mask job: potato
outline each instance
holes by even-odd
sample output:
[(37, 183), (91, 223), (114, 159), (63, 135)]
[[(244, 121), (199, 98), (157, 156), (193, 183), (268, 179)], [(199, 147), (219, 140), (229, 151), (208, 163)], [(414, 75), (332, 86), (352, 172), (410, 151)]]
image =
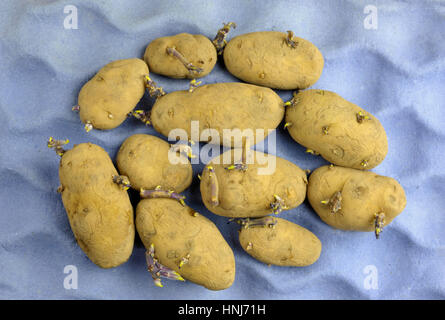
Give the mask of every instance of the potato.
[[(170, 162), (169, 158), (170, 144), (155, 136), (143, 134), (136, 134), (127, 138), (123, 143), (120, 148), (116, 159), (119, 172), (129, 178), (132, 187), (137, 190), (143, 189), (155, 189), (158, 185), (167, 190), (173, 190), (178, 193), (183, 191), (190, 186), (193, 177), (193, 173), (191, 165), (188, 159), (182, 155), (178, 155), (180, 163), (174, 164)], [(171, 153), (175, 157), (176, 153)]]
[(324, 222), (335, 228), (346, 230), (369, 231), (375, 231), (377, 238), (384, 225), (388, 225), (394, 218), (402, 212), (406, 205), (406, 199), (404, 190), (397, 181), (389, 177), (382, 176), (372, 172), (334, 166), (324, 166), (317, 169), (310, 175), (308, 189), (308, 199), (311, 205)]
[(92, 262), (103, 268), (109, 268), (117, 266), (127, 261), (132, 252), (134, 240), (134, 232), (133, 209), (127, 192), (120, 186), (113, 182), (113, 177), (119, 175), (107, 153), (100, 147), (91, 143), (82, 143), (67, 151), (63, 154), (60, 162), (59, 171), (61, 186), (59, 190), (62, 194), (62, 200), (68, 216), (70, 225), (78, 244)]
[[(304, 89), (314, 84), (319, 78), (322, 72), (324, 61), (323, 57), (317, 47), (310, 42), (304, 39), (296, 37), (292, 37), (288, 44), (289, 37), (286, 33), (273, 31), (266, 32), (256, 32), (240, 35), (230, 40), (224, 50), (224, 59), (225, 65), (229, 72), (236, 77), (246, 82), (277, 89), (289, 90), (294, 89)], [(295, 43), (295, 47), (291, 46)]]
[[(183, 278), (212, 290), (222, 290), (231, 286), (235, 276), (235, 262), (233, 252), (215, 225), (210, 220), (195, 212), (189, 206), (182, 206), (178, 201), (171, 199), (144, 199), (138, 205), (136, 211), (136, 228), (141, 239), (147, 249), (153, 244), (155, 251), (155, 255), (161, 264), (179, 273)], [(179, 267), (181, 261), (186, 261), (180, 269)]]
[(265, 263), (281, 266), (296, 266), (298, 267), (310, 265), (317, 261), (321, 253), (321, 242), (312, 232), (298, 225), (281, 218), (273, 218), (275, 224), (272, 226), (256, 226), (250, 227), (247, 225), (240, 230), (239, 235), (239, 240), (242, 247), (247, 253), (256, 259)]
[(358, 169), (372, 169), (383, 161), (388, 151), (388, 145), (386, 133), (379, 120), (353, 103), (349, 102), (333, 92), (322, 90), (306, 90), (295, 95), (286, 111), (286, 123), (291, 124), (288, 128), (290, 134), (295, 141), (308, 148), (310, 152), (318, 153), (326, 160), (337, 165)]
[(217, 60), (217, 55), (216, 50), (212, 42), (206, 37), (202, 35), (194, 35), (186, 33), (182, 33), (177, 35), (158, 38), (152, 41), (146, 48), (144, 56), (144, 60), (148, 65), (151, 71), (168, 77), (177, 78), (187, 78), (191, 79), (203, 77), (210, 73), (214, 67)]
[[(236, 141), (230, 133), (233, 128), (234, 136), (238, 137), (242, 135), (246, 137), (254, 144), (262, 140), (269, 134), (269, 130), (275, 129), (284, 118), (284, 103), (278, 95), (271, 89), (242, 83), (218, 83), (201, 86), (197, 88), (192, 92), (186, 91), (176, 91), (160, 97), (156, 100), (151, 112), (151, 119), (154, 129), (167, 137), (172, 129), (183, 129), (190, 139), (208, 142), (215, 144), (222, 144), (226, 146), (234, 146)], [(219, 142), (204, 135), (204, 129), (214, 129), (218, 135)], [(197, 126), (200, 136), (196, 138), (192, 138), (192, 121), (199, 121)], [(257, 128), (261, 132), (256, 132)]]
[[(296, 165), (284, 159), (268, 154), (251, 150), (246, 157), (247, 170), (230, 169), (231, 165), (242, 162), (242, 150), (232, 149), (211, 160), (202, 173), (200, 187), (202, 199), (206, 207), (215, 214), (228, 217), (258, 217), (265, 216), (273, 212), (279, 213), (282, 209), (291, 209), (300, 205), (305, 200), (307, 179), (305, 172)], [(267, 156), (270, 166), (261, 159)], [(232, 161), (224, 161), (225, 157)], [(268, 166), (272, 169), (267, 170)]]
[(148, 67), (143, 60), (134, 58), (135, 59), (116, 60), (106, 65), (90, 80), (81, 88), (78, 98), (79, 115), (82, 122), (87, 125), (85, 128), (88, 132), (91, 128), (100, 129), (112, 129), (120, 125), (127, 117), (128, 113), (133, 110), (144, 94), (145, 90), (145, 78), (149, 73)]

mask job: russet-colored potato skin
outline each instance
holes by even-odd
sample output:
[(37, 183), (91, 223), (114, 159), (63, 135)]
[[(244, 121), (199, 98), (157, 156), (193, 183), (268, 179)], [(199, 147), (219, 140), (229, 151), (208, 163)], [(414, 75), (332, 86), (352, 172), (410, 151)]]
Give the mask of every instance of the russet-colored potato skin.
[[(154, 243), (155, 255), (161, 264), (180, 273), (183, 278), (212, 290), (222, 290), (231, 286), (235, 277), (235, 262), (233, 252), (213, 222), (198, 213), (195, 217), (194, 212), (190, 207), (181, 205), (178, 201), (171, 199), (158, 199), (146, 199), (139, 202), (136, 211), (136, 227), (139, 235), (146, 248)], [(189, 261), (179, 269), (179, 262), (189, 254)]]
[(158, 185), (167, 190), (173, 190), (178, 193), (183, 191), (191, 184), (193, 176), (193, 171), (190, 162), (184, 155), (179, 155), (182, 163), (174, 164), (170, 163), (168, 154), (170, 149), (170, 144), (159, 138), (151, 135), (143, 134), (136, 134), (127, 138), (120, 147), (116, 160), (119, 172), (129, 178), (132, 188), (139, 190), (142, 188), (149, 190), (155, 189)]
[(239, 240), (242, 247), (247, 253), (256, 259), (267, 264), (271, 264), (281, 266), (294, 266), (299, 267), (311, 265), (317, 261), (321, 253), (322, 245), (320, 240), (310, 231), (298, 225), (284, 219), (274, 217), (278, 223), (273, 227), (259, 227), (241, 228), (239, 235)]
[[(182, 33), (177, 35), (158, 38), (152, 41), (147, 47), (144, 55), (144, 59), (151, 71), (168, 77), (177, 78), (188, 78), (190, 79), (203, 77), (210, 73), (216, 64), (217, 58), (216, 50), (212, 42), (206, 37), (202, 35), (194, 35), (186, 33)], [(167, 47), (175, 47), (177, 51), (181, 53), (187, 60), (195, 66), (203, 69), (202, 73), (190, 73), (184, 65), (175, 57), (167, 53)]]
[(118, 174), (108, 154), (100, 147), (91, 143), (82, 143), (65, 152), (60, 160), (59, 172), (62, 194), (62, 200), (68, 216), (71, 228), (79, 245), (93, 263), (103, 268), (115, 267), (127, 261), (132, 252), (134, 240), (134, 232), (133, 209), (127, 192), (113, 182), (113, 176)]
[(224, 59), (225, 65), (229, 72), (236, 77), (246, 82), (277, 89), (289, 90), (296, 89), (304, 89), (315, 83), (321, 75), (324, 64), (323, 56), (316, 46), (310, 42), (301, 38), (295, 37), (298, 43), (296, 48), (289, 47), (286, 42), (287, 34), (283, 32), (268, 31), (266, 32), (256, 32), (244, 34), (236, 37), (229, 41), (224, 50)]
[[(241, 153), (241, 149), (236, 152), (232, 149), (217, 157), (211, 160), (209, 164), (213, 167), (218, 182), (219, 190), (218, 194), (219, 206), (212, 206), (211, 199), (211, 181), (206, 168), (202, 174), (200, 186), (201, 194), (204, 205), (212, 212), (218, 215), (234, 218), (249, 217), (260, 217), (268, 215), (273, 212), (269, 204), (274, 201), (274, 195), (277, 195), (285, 201), (286, 206), (290, 209), (297, 207), (303, 202), (306, 196), (307, 180), (305, 172), (296, 165), (282, 158), (256, 151), (251, 150), (248, 167), (246, 171), (224, 169), (231, 164), (223, 164), (223, 160), (229, 153), (234, 164), (233, 157), (240, 161)], [(265, 156), (274, 158), (276, 162), (276, 169), (269, 174), (259, 174), (258, 168), (268, 168), (267, 163), (261, 165), (258, 160)]]
[[(406, 198), (404, 190), (397, 181), (389, 177), (378, 175), (372, 172), (334, 166), (324, 166), (315, 170), (309, 177), (308, 194), (308, 199), (311, 205), (323, 221), (333, 227), (345, 230), (368, 231), (374, 231), (375, 214), (381, 212), (385, 213), (385, 225), (387, 225), (398, 215), (402, 212), (406, 205)], [(338, 191), (342, 192), (341, 210), (333, 214), (330, 210), (329, 206), (321, 203), (321, 201), (328, 200)]]
[[(274, 130), (284, 118), (284, 102), (272, 89), (241, 83), (215, 83), (196, 88), (193, 92), (185, 91), (172, 92), (157, 99), (151, 111), (151, 119), (154, 129), (167, 137), (170, 131), (177, 128), (185, 130), (191, 139), (191, 121), (199, 121), (199, 131), (200, 135), (205, 129), (214, 129), (219, 133), (220, 143), (226, 146), (235, 146), (232, 137), (222, 134), (224, 129), (238, 129), (242, 131), (249, 128), (255, 136), (256, 129), (263, 129), (264, 133), (258, 135), (258, 139), (250, 139), (250, 145), (260, 142), (269, 134), (268, 130)], [(206, 140), (200, 137), (201, 141), (209, 142), (210, 138)]]
[[(297, 105), (287, 107), (285, 121), (291, 123), (288, 130), (292, 138), (300, 144), (319, 153), (326, 160), (337, 165), (358, 169), (372, 169), (383, 161), (388, 151), (388, 145), (386, 133), (379, 120), (356, 105), (344, 99), (335, 93), (324, 90), (308, 90), (297, 93)], [(369, 116), (370, 120), (364, 120), (360, 123), (356, 120), (359, 112)], [(327, 127), (327, 135), (324, 131), (323, 127)], [(366, 166), (362, 165), (363, 161), (367, 162)]]
[(134, 59), (116, 60), (106, 65), (90, 80), (81, 88), (78, 98), (79, 112), (80, 118), (83, 123), (91, 122), (94, 129), (112, 129), (120, 125), (127, 117), (128, 113), (133, 110), (144, 94), (145, 90), (145, 76), (149, 74), (148, 68), (145, 62), (140, 59), (132, 58)]

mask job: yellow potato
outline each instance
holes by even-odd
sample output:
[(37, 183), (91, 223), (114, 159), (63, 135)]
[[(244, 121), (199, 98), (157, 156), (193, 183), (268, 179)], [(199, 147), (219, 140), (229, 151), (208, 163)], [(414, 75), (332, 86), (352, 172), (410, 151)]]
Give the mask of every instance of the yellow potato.
[[(160, 97), (156, 101), (151, 112), (151, 119), (153, 126), (157, 131), (166, 136), (174, 129), (182, 129), (188, 135), (188, 139), (192, 138), (192, 121), (198, 121), (197, 126), (200, 136), (200, 141), (209, 142), (211, 138), (204, 136), (204, 129), (215, 129), (220, 141), (210, 141), (214, 144), (222, 144), (226, 146), (233, 146), (237, 143), (233, 136), (239, 137), (244, 136), (249, 140), (251, 145), (263, 140), (269, 134), (269, 130), (275, 129), (283, 119), (284, 111), (282, 99), (271, 89), (242, 83), (216, 83), (199, 87), (192, 92), (186, 91), (176, 91)], [(264, 130), (256, 135), (256, 129)], [(232, 128), (234, 135), (230, 136)]]
[(394, 218), (402, 212), (406, 205), (406, 198), (404, 190), (397, 181), (389, 177), (379, 175), (372, 172), (334, 166), (324, 166), (317, 169), (310, 175), (308, 189), (308, 199), (311, 205), (324, 222), (338, 229), (364, 231), (375, 231), (377, 236), (381, 231), (382, 227), (389, 224)]
[(134, 240), (133, 208), (130, 202), (127, 192), (119, 185), (113, 182), (113, 178), (118, 174), (108, 154), (100, 147), (91, 143), (82, 143), (67, 151), (62, 156), (59, 168), (59, 173), (61, 186), (62, 200), (68, 216), (72, 231), (79, 245), (93, 263), (103, 268), (109, 268), (117, 266), (127, 261), (132, 252)]
[(337, 165), (358, 169), (372, 169), (383, 161), (388, 151), (388, 145), (386, 133), (378, 119), (354, 104), (344, 99), (335, 93), (324, 90), (306, 90), (295, 95), (286, 111), (286, 123), (290, 124), (288, 128), (290, 134), (295, 141), (308, 148), (310, 152), (318, 153), (326, 160)]
[(133, 110), (144, 94), (145, 90), (145, 78), (149, 73), (148, 67), (143, 60), (134, 58), (114, 61), (106, 65), (90, 80), (82, 87), (78, 97), (79, 113), (81, 121), (85, 124), (88, 132), (91, 128), (100, 129), (112, 129), (120, 125), (127, 117), (128, 113)]
[(273, 219), (275, 224), (270, 226), (254, 226), (250, 227), (247, 225), (241, 228), (239, 235), (239, 240), (242, 247), (247, 253), (256, 259), (265, 263), (281, 266), (296, 266), (298, 267), (310, 265), (317, 261), (321, 253), (322, 244), (318, 238), (310, 231), (298, 225), (284, 219), (268, 217), (268, 219)]
[[(235, 276), (235, 262), (233, 252), (215, 225), (210, 220), (195, 212), (189, 206), (182, 206), (178, 201), (171, 199), (144, 199), (138, 205), (136, 211), (136, 229), (147, 250), (153, 243), (156, 257), (161, 264), (179, 273), (183, 278), (212, 290), (222, 290), (231, 286)], [(180, 269), (181, 261), (184, 262)]]
[(194, 35), (186, 33), (182, 33), (177, 35), (158, 38), (152, 41), (147, 47), (144, 55), (144, 59), (151, 71), (168, 77), (177, 78), (187, 78), (191, 79), (203, 77), (211, 72), (214, 67), (217, 60), (217, 55), (215, 47), (209, 39), (202, 35)]
[[(288, 44), (288, 34), (281, 32), (270, 31), (266, 32), (256, 32), (240, 35), (230, 40), (224, 50), (224, 59), (225, 65), (229, 72), (238, 78), (249, 83), (277, 89), (289, 90), (294, 89), (304, 89), (314, 84), (320, 78), (324, 64), (323, 56), (316, 46), (310, 42), (304, 39), (296, 37), (291, 37), (292, 41)], [(294, 43), (294, 47), (290, 44)]]
[[(192, 183), (193, 173), (191, 165), (187, 157), (172, 151), (171, 156), (173, 160), (181, 161), (175, 165), (169, 160), (170, 144), (161, 139), (151, 135), (141, 134), (136, 134), (127, 138), (123, 143), (120, 148), (116, 159), (119, 172), (129, 178), (132, 187), (137, 190), (143, 189), (155, 189), (158, 185), (167, 190), (173, 190), (178, 193), (183, 191)], [(177, 155), (178, 159), (174, 159)]]
[[(242, 163), (242, 150), (232, 149), (219, 156), (212, 159), (202, 173), (200, 188), (203, 202), (210, 211), (218, 215), (229, 217), (259, 217), (268, 215), (274, 211), (278, 213), (282, 210), (295, 208), (304, 201), (306, 194), (306, 173), (296, 165), (284, 159), (256, 151), (251, 150), (246, 158), (247, 170), (230, 169), (233, 164)], [(269, 164), (261, 159), (267, 156), (269, 160)], [(226, 164), (225, 157), (229, 160)]]

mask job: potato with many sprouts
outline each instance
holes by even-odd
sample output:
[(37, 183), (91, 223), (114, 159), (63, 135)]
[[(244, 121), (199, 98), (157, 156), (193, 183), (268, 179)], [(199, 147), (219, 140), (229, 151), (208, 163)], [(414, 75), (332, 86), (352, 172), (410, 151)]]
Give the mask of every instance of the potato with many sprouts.
[(172, 190), (176, 192), (182, 192), (191, 184), (193, 176), (191, 164), (184, 153), (191, 155), (189, 146), (185, 145), (176, 145), (170, 146), (170, 144), (155, 136), (144, 134), (136, 134), (127, 138), (122, 144), (118, 152), (116, 159), (118, 169), (121, 174), (128, 177), (133, 188), (137, 190), (144, 189), (151, 190), (159, 186), (167, 190)]
[[(228, 146), (235, 147), (238, 139), (240, 143), (243, 137), (248, 138), (251, 145), (264, 140), (267, 135), (278, 126), (284, 116), (284, 101), (271, 89), (243, 83), (216, 83), (197, 87), (193, 90), (177, 91), (158, 97), (151, 111), (151, 122), (155, 130), (167, 137), (174, 130), (180, 129), (186, 133), (188, 138)], [(196, 120), (196, 128), (200, 136), (196, 138), (192, 138), (192, 124)], [(212, 140), (218, 138), (218, 141)]]
[(157, 199), (153, 198), (141, 200), (136, 209), (136, 225), (137, 231), (144, 245), (147, 249), (147, 257), (148, 269), (151, 273), (156, 285), (161, 286), (161, 277), (169, 279), (181, 280), (185, 279), (205, 287), (211, 290), (222, 290), (231, 286), (235, 276), (235, 262), (233, 252), (213, 222), (196, 212), (177, 199)]
[(224, 60), (227, 70), (236, 77), (246, 82), (276, 89), (290, 90), (295, 89), (304, 89), (312, 85), (318, 80), (321, 75), (324, 64), (323, 56), (316, 46), (310, 42), (301, 38), (295, 37), (291, 31), (286, 32), (269, 31), (265, 32), (256, 32), (240, 35), (230, 40), (224, 50)]
[(374, 231), (377, 238), (378, 238), (384, 226), (389, 224), (393, 219), (403, 211), (406, 205), (406, 198), (404, 190), (397, 181), (389, 177), (379, 175), (372, 172), (340, 167), (331, 165), (318, 168), (309, 176), (308, 193), (308, 200), (313, 208), (324, 222), (338, 229), (362, 231)]
[(310, 231), (298, 225), (284, 219), (269, 216), (269, 217), (253, 219), (241, 219), (241, 228), (239, 234), (239, 240), (242, 247), (247, 253), (256, 259), (267, 264), (271, 264), (281, 266), (297, 266), (295, 267), (309, 266), (317, 261), (321, 253), (322, 244), (320, 240)]
[(103, 130), (116, 128), (126, 119), (129, 113), (133, 110), (144, 94), (146, 83), (146, 77), (150, 73), (144, 60), (134, 58), (132, 59), (116, 60), (106, 65), (90, 80), (81, 88), (78, 98), (78, 105), (72, 109), (78, 111), (81, 120), (85, 125), (85, 129), (87, 132), (94, 128)]
[(200, 188), (203, 202), (210, 211), (218, 215), (229, 217), (259, 217), (268, 215), (272, 213), (278, 214), (283, 210), (295, 208), (305, 200), (307, 182), (306, 173), (296, 165), (284, 159), (268, 154), (244, 148), (245, 149), (232, 149), (212, 159), (204, 169), (201, 179)]
[(103, 148), (91, 143), (84, 143), (76, 145), (71, 150), (65, 151), (62, 146), (67, 143), (49, 138), (48, 147), (53, 148), (61, 157), (59, 168), (60, 186), (58, 190), (61, 194), (63, 203), (67, 213), (70, 225), (78, 244), (92, 262), (103, 268), (115, 267), (127, 261), (132, 252), (134, 240), (134, 232), (133, 209), (127, 192), (128, 186), (128, 179), (123, 176), (119, 176), (110, 158)]
[(286, 126), (292, 138), (299, 143), (307, 148), (307, 152), (320, 155), (329, 162), (341, 166), (364, 170), (373, 168), (382, 162), (388, 151), (388, 143), (385, 131), (378, 119), (358, 106), (344, 99), (335, 93), (324, 90), (306, 90), (294, 95), (293, 99), (286, 103)]

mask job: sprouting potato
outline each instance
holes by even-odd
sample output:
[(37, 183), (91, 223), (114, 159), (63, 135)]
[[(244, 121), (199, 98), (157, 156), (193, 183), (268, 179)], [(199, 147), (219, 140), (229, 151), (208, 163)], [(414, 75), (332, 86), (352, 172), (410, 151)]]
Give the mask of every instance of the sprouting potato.
[(306, 147), (308, 152), (319, 154), (328, 161), (337, 165), (358, 169), (372, 169), (383, 161), (388, 151), (388, 145), (386, 133), (378, 119), (363, 109), (332, 92), (324, 90), (306, 90), (294, 95), (293, 99), (286, 103), (286, 125), (292, 138), (300, 144)]
[(269, 216), (264, 218), (250, 219), (241, 219), (240, 223), (242, 226), (239, 235), (239, 240), (242, 247), (247, 253), (256, 259), (267, 264), (271, 264), (281, 266), (294, 266), (298, 267), (310, 265), (317, 261), (321, 253), (322, 244), (318, 238), (310, 231), (298, 225), (284, 219)]
[[(249, 140), (251, 145), (263, 140), (269, 134), (269, 130), (274, 130), (282, 120), (284, 116), (283, 101), (272, 89), (241, 83), (215, 83), (201, 86), (191, 91), (176, 91), (158, 97), (151, 111), (151, 121), (154, 129), (167, 137), (172, 130), (182, 129), (188, 136), (190, 140), (192, 136), (192, 122), (195, 121), (200, 134), (200, 141), (234, 147), (237, 137), (245, 137)], [(213, 141), (212, 130), (216, 131), (219, 141)], [(209, 136), (203, 135), (208, 128)]]
[(147, 249), (147, 259), (148, 267), (151, 272), (156, 285), (162, 286), (160, 277), (178, 280), (186, 279), (190, 281), (203, 286), (211, 290), (222, 290), (231, 286), (235, 276), (235, 262), (233, 252), (213, 222), (193, 210), (181, 202), (174, 199), (143, 199), (138, 205), (136, 211), (136, 227), (139, 235), (144, 245)]
[(340, 167), (331, 165), (318, 168), (309, 176), (308, 199), (313, 208), (324, 222), (335, 228), (346, 230), (367, 231), (374, 231), (377, 238), (385, 225), (389, 224), (394, 218), (402, 212), (406, 205), (406, 198), (404, 190), (397, 181), (389, 177), (379, 175), (372, 172)]
[(312, 85), (318, 80), (321, 75), (324, 64), (323, 56), (316, 46), (310, 42), (304, 39), (296, 37), (289, 31), (286, 33), (274, 31), (269, 31), (265, 32), (256, 32), (244, 34), (236, 37), (229, 41), (224, 50), (224, 58), (225, 66), (231, 74), (246, 82), (276, 89), (290, 90), (295, 89), (304, 89)]
[(132, 253), (134, 238), (134, 232), (133, 209), (127, 191), (127, 177), (119, 176), (108, 154), (100, 147), (91, 143), (84, 143), (76, 145), (71, 150), (65, 151), (63, 145), (68, 143), (50, 138), (47, 145), (55, 150), (61, 157), (59, 171), (61, 185), (58, 190), (61, 194), (63, 203), (67, 213), (70, 225), (78, 244), (92, 262), (103, 268), (115, 267), (127, 261)]
[(145, 90), (146, 78), (150, 72), (144, 60), (134, 58), (132, 59), (116, 60), (106, 65), (90, 80), (81, 88), (78, 98), (78, 106), (73, 107), (73, 110), (78, 110), (81, 121), (85, 124), (85, 130), (89, 131), (92, 129), (112, 129), (118, 127), (127, 117), (129, 113), (133, 110), (144, 94)]
[[(179, 151), (188, 151), (188, 149), (182, 150), (179, 148), (186, 145), (172, 146), (160, 138), (151, 135), (143, 134), (136, 134), (127, 138), (121, 146), (117, 155), (117, 166), (121, 174), (128, 177), (132, 187), (137, 190), (144, 189), (154, 189), (159, 186), (167, 190), (173, 190), (177, 192), (182, 192), (191, 184), (193, 176), (192, 168), (189, 160)], [(169, 157), (169, 153), (175, 153), (170, 155), (171, 159)], [(178, 156), (176, 160), (172, 158)], [(178, 163), (172, 162), (173, 161), (178, 161)]]
[(228, 217), (260, 217), (273, 213), (278, 214), (283, 210), (295, 208), (305, 200), (307, 182), (306, 173), (296, 165), (284, 159), (257, 151), (246, 149), (232, 149), (212, 159), (203, 170), (200, 187), (202, 199), (206, 207), (215, 214)]

